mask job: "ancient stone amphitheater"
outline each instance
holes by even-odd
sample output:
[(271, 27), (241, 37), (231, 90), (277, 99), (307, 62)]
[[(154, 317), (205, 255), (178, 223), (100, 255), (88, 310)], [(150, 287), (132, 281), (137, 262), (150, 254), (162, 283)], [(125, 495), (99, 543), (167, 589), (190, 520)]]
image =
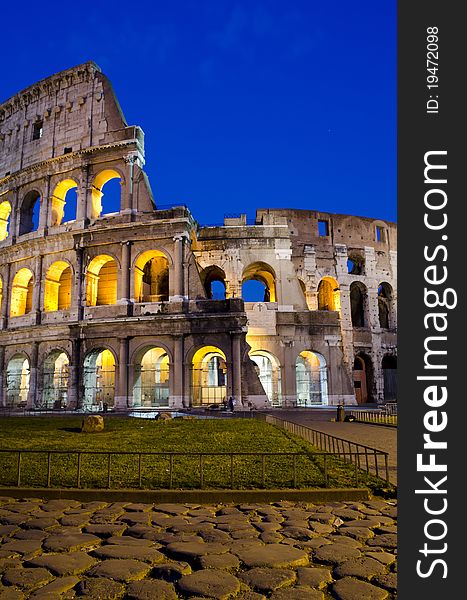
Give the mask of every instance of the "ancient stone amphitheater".
[[(138, 126), (128, 126), (107, 78), (91, 61), (40, 81), (0, 105), (0, 407), (96, 410), (105, 406), (121, 411), (133, 407), (183, 407), (219, 404), (233, 398), (237, 407), (292, 406), (307, 407), (395, 400), (396, 336), (396, 224), (373, 219), (305, 210), (279, 209), (257, 210), (255, 224), (248, 224), (244, 215), (226, 217), (222, 226), (199, 225), (186, 206), (157, 207), (144, 169), (144, 134)], [(115, 205), (116, 183), (119, 200)]]

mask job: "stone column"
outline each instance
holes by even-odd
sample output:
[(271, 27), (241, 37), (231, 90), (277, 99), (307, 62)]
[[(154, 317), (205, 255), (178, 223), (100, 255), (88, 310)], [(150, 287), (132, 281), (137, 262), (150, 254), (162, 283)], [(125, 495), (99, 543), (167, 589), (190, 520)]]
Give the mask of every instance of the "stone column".
[(125, 213), (132, 212), (133, 206), (134, 184), (134, 168), (137, 161), (137, 155), (133, 154), (130, 154), (124, 157), (124, 161), (127, 166), (126, 172), (127, 174), (127, 182), (126, 189), (122, 190), (120, 209), (120, 212)]
[(131, 294), (130, 285), (131, 253), (131, 241), (127, 241), (122, 243), (121, 266), (122, 277), (121, 294), (121, 298), (119, 299), (119, 303), (126, 304), (130, 302)]
[(284, 363), (282, 366), (282, 404), (284, 407), (295, 406), (297, 398), (296, 385), (296, 370), (295, 361), (294, 340), (289, 340), (284, 342)]
[(77, 320), (83, 320), (84, 304), (83, 292), (84, 288), (85, 280), (83, 269), (83, 255), (84, 251), (80, 246), (76, 245), (75, 248), (75, 253), (76, 257), (75, 261), (74, 282), (74, 297), (75, 307), (77, 310)]
[(48, 219), (49, 205), (51, 201), (50, 198), (50, 176), (48, 176), (47, 179), (46, 187), (44, 195), (40, 199), (40, 208), (38, 230), (40, 231), (44, 231), (47, 229)]
[(19, 193), (19, 189), (14, 187), (13, 191), (14, 199), (12, 206), (10, 228), (11, 241), (14, 243), (19, 234), (20, 218)]
[(2, 302), (1, 307), (0, 325), (0, 329), (6, 329), (8, 325), (8, 321), (10, 302), (11, 289), (10, 274), (11, 268), (10, 263), (6, 263), (3, 275)]
[(27, 403), (27, 408), (30, 409), (35, 406), (37, 392), (38, 370), (38, 362), (39, 342), (33, 342), (32, 344), (30, 358), (31, 356), (30, 370), (29, 387)]
[(114, 406), (115, 410), (125, 410), (128, 406), (128, 373), (129, 341), (129, 337), (119, 338), (119, 355), (118, 378), (118, 382), (116, 388), (116, 394), (114, 400)]
[(84, 221), (87, 217), (87, 206), (89, 201), (88, 199), (91, 193), (91, 189), (88, 182), (89, 174), (89, 166), (87, 165), (81, 169), (81, 181), (80, 185), (78, 189), (77, 200), (77, 210), (76, 221)]
[(173, 360), (170, 364), (170, 382), (171, 394), (169, 402), (171, 408), (183, 408), (184, 380), (184, 367), (183, 363), (184, 347), (184, 339), (182, 335), (173, 337), (174, 343)]
[(4, 390), (5, 382), (5, 360), (4, 362), (5, 356), (5, 347), (0, 345), (0, 407), (6, 407), (5, 396), (5, 388)]
[(68, 398), (67, 396), (67, 409), (76, 409), (80, 404), (80, 391), (81, 353), (81, 340), (78, 338), (72, 340), (72, 348), (71, 361), (69, 365)]
[(173, 295), (169, 300), (178, 301), (183, 300), (184, 296), (184, 235), (180, 234), (173, 238), (175, 247), (174, 258), (174, 274)]
[(41, 309), (40, 302), (41, 304), (42, 280), (42, 266), (43, 256), (38, 254), (35, 258), (34, 271), (34, 284), (32, 302), (32, 312), (35, 316), (34, 320), (35, 324), (40, 324), (41, 314)]
[(241, 375), (242, 371), (241, 366), (241, 337), (239, 333), (233, 333), (231, 336), (232, 369), (231, 377), (233, 378), (232, 387), (233, 397), (236, 401), (236, 409), (241, 409), (243, 405), (242, 398), (242, 392)]

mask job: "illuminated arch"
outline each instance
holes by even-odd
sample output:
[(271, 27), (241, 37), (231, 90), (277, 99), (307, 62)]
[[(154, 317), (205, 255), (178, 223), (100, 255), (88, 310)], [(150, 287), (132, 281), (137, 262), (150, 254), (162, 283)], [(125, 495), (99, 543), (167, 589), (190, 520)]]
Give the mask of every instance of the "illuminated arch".
[(327, 276), (322, 278), (318, 286), (318, 310), (336, 311), (340, 311), (340, 291), (338, 282), (332, 277)]
[(77, 189), (78, 185), (73, 179), (66, 179), (59, 182), (55, 188), (51, 200), (51, 209), (50, 226), (56, 226), (64, 222), (65, 208), (67, 201), (68, 192)]
[(328, 400), (327, 369), (325, 360), (322, 355), (312, 351), (307, 350), (300, 353), (296, 360), (296, 378), (297, 404), (304, 406), (309, 406), (328, 405)]
[[(113, 169), (105, 169), (96, 175), (93, 181), (91, 199), (91, 218), (96, 219), (100, 217), (104, 214), (102, 200), (104, 193), (103, 187), (110, 181), (116, 179), (122, 180), (121, 174), (117, 171)], [(120, 207), (119, 205), (118, 210), (119, 212)]]
[(253, 300), (251, 301), (276, 302), (276, 277), (274, 271), (270, 266), (263, 262), (256, 262), (251, 264), (244, 270), (242, 278), (242, 298), (245, 294), (244, 285), (248, 280), (258, 281), (262, 283), (264, 287), (264, 297)]
[(44, 311), (46, 312), (62, 310), (66, 310), (70, 308), (71, 302), (72, 276), (72, 270), (70, 264), (64, 261), (55, 261), (49, 268), (46, 275), (44, 289)]
[(134, 265), (135, 283), (135, 298), (136, 302), (156, 302), (167, 301), (169, 298), (169, 262), (166, 255), (162, 252), (157, 250), (149, 250), (140, 254), (136, 260)]
[(46, 358), (43, 365), (42, 376), (42, 403), (45, 408), (65, 408), (67, 404), (69, 371), (69, 365), (70, 363), (68, 355), (62, 350), (58, 349), (52, 351)]
[(16, 274), (13, 280), (11, 293), (10, 314), (11, 317), (21, 316), (29, 313), (32, 309), (33, 283), (33, 273), (27, 268), (21, 268)]
[(281, 373), (279, 361), (274, 355), (264, 350), (254, 350), (249, 353), (250, 357), (256, 365), (258, 376), (262, 385), (266, 395), (273, 406), (280, 406), (282, 403), (281, 380)]
[(140, 357), (135, 366), (135, 375), (133, 391), (134, 407), (169, 407), (169, 401), (170, 389), (169, 356), (164, 348), (154, 346), (146, 349), (138, 353)]
[(24, 406), (27, 404), (29, 389), (30, 367), (28, 358), (23, 354), (15, 354), (8, 362), (6, 371), (7, 379), (7, 397), (6, 402), (8, 407)]
[(117, 303), (117, 280), (118, 266), (116, 260), (112, 256), (103, 254), (96, 257), (89, 263), (86, 273), (86, 306), (93, 306), (108, 305)]
[(96, 348), (89, 352), (84, 359), (84, 370), (83, 375), (84, 389), (83, 408), (90, 409), (94, 406), (101, 409), (104, 403), (109, 407), (112, 407), (114, 403), (115, 387), (115, 358), (112, 352), (106, 348)]
[(200, 405), (219, 404), (226, 402), (227, 390), (227, 367), (225, 353), (217, 347), (213, 346), (205, 346), (198, 349), (195, 353), (192, 360), (192, 405)]
[(7, 238), (9, 234), (10, 218), (12, 208), (10, 202), (4, 201), (0, 203), (0, 241), (1, 241)]

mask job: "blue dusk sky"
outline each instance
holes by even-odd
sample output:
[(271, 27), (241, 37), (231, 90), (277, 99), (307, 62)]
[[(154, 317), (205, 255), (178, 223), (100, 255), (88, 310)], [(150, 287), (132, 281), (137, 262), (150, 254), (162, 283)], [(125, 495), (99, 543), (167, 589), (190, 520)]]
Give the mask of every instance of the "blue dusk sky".
[(299, 208), (396, 220), (396, 2), (392, 0), (331, 0), (327, 1), (303, 0), (159, 0), (131, 2), (84, 0), (77, 3), (51, 2), (39, 5), (35, 16), (25, 7), (11, 3), (3, 7), (2, 54), (1, 102), (43, 77), (93, 59), (110, 79), (129, 125), (141, 125), (146, 135), (146, 168), (157, 204), (187, 204), (199, 223), (221, 223), (225, 214), (246, 213), (252, 222), (256, 208)]

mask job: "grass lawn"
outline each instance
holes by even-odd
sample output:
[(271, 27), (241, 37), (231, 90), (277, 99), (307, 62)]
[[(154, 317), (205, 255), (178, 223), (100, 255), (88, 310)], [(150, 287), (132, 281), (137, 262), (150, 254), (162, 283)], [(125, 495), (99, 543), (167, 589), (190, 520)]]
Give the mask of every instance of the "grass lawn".
[[(293, 488), (294, 474), (293, 458), (285, 453), (305, 452), (306, 456), (296, 456), (295, 471), (297, 487), (324, 487), (324, 458), (315, 454), (317, 450), (307, 442), (268, 424), (252, 419), (214, 419), (165, 421), (110, 416), (105, 418), (105, 431), (93, 434), (80, 433), (82, 416), (57, 417), (12, 417), (0, 419), (0, 450), (35, 450), (41, 453), (23, 453), (21, 459), (21, 484), (28, 486), (43, 486), (47, 484), (48, 458), (46, 450), (61, 451), (50, 458), (51, 487), (73, 487), (77, 486), (78, 456), (77, 451), (87, 452), (182, 453), (223, 453), (223, 456), (204, 456), (203, 461), (203, 488), (259, 488), (264, 487)], [(177, 488), (189, 489), (201, 487), (200, 456), (160, 456), (135, 454), (122, 456), (112, 455), (110, 467), (110, 487)], [(82, 454), (80, 460), (80, 487), (107, 487), (109, 475), (108, 454)], [(355, 468), (328, 456), (325, 462), (329, 487), (352, 487), (356, 485)], [(0, 486), (17, 485), (18, 453), (0, 452)], [(269, 456), (264, 459), (252, 456), (235, 456), (232, 464), (230, 454), (241, 452), (278, 452), (283, 456)], [(382, 482), (361, 472), (358, 476), (359, 484), (375, 488), (380, 487)]]

